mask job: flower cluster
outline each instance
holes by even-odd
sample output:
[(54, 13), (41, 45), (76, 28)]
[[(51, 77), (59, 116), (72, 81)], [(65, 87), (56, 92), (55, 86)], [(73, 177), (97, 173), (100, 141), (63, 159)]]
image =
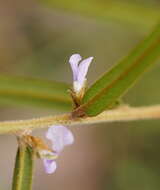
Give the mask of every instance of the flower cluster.
[[(40, 156), (43, 160), (44, 165), (46, 173), (50, 174), (54, 172), (55, 172), (56, 168), (57, 168), (56, 159), (62, 151), (63, 150), (65, 146), (73, 144), (74, 140), (74, 137), (72, 133), (69, 129), (64, 126), (60, 125), (56, 125), (58, 126), (51, 126), (48, 130), (46, 134), (46, 138), (50, 140), (52, 144), (52, 151), (48, 150), (41, 150), (40, 152)], [(74, 95), (73, 95), (75, 99), (82, 98), (82, 94), (84, 93), (86, 82), (86, 77), (90, 64), (92, 61), (93, 57), (90, 57), (86, 59), (82, 60), (81, 56), (78, 54), (74, 54), (70, 57), (69, 61), (73, 74), (73, 91)]]

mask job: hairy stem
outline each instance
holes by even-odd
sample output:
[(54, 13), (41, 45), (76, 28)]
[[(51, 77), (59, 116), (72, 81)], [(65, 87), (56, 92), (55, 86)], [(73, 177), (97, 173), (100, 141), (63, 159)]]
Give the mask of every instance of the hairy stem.
[(51, 116), (34, 119), (26, 120), (14, 121), (10, 121), (0, 122), (0, 134), (9, 133), (15, 133), (19, 131), (20, 130), (25, 130), (42, 128), (51, 126), (52, 125), (62, 124), (63, 125), (69, 125), (90, 124), (106, 122), (125, 121), (137, 120), (146, 119), (160, 119), (160, 105), (153, 105), (155, 106), (137, 107), (121, 106), (113, 110), (109, 110), (103, 112), (97, 116), (93, 117), (77, 118), (73, 118), (71, 114), (66, 114), (55, 116)]

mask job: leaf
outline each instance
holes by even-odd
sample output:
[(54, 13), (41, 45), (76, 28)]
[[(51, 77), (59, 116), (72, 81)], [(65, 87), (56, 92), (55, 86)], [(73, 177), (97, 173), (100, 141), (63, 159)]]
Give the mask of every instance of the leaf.
[(158, 25), (154, 31), (141, 43), (124, 59), (121, 61), (108, 72), (107, 72), (89, 88), (85, 95), (83, 99), (83, 105), (75, 111), (75, 114), (79, 113), (84, 112), (89, 116), (94, 116), (100, 113), (111, 106), (118, 99), (129, 89), (142, 74), (145, 71), (151, 66), (153, 65), (158, 58), (160, 58), (160, 25)]
[(142, 4), (133, 2), (115, 1), (106, 1), (80, 0), (76, 0), (76, 4), (74, 0), (41, 0), (39, 1), (55, 9), (63, 10), (68, 12), (72, 12), (72, 13), (95, 18), (99, 20), (103, 20), (109, 22), (111, 21), (116, 23), (116, 22), (128, 25), (129, 24), (135, 26), (139, 31), (142, 27), (143, 30), (150, 28), (156, 24), (160, 18), (160, 14), (159, 7)]
[(19, 77), (8, 76), (4, 75), (0, 75), (0, 103), (7, 104), (12, 104), (29, 105), (38, 106), (47, 108), (64, 110), (67, 111), (71, 110), (72, 105), (70, 97), (68, 92), (69, 86), (68, 84), (57, 82), (45, 80), (31, 78)]
[(28, 147), (24, 145), (18, 147), (17, 155), (16, 156), (16, 160), (14, 172), (12, 187), (12, 190), (31, 190), (32, 188), (33, 169), (34, 155), (35, 157), (35, 155), (31, 148)]

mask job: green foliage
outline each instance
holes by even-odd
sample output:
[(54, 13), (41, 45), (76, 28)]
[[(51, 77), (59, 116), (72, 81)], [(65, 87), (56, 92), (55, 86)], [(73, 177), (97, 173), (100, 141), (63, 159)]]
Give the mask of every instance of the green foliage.
[(43, 3), (47, 4), (51, 7), (69, 12), (72, 12), (76, 14), (80, 14), (83, 16), (93, 17), (97, 19), (107, 21), (107, 22), (112, 21), (119, 22), (127, 24), (131, 24), (139, 28), (149, 28), (155, 25), (158, 20), (160, 19), (160, 15), (159, 8), (158, 8), (154, 6), (146, 6), (138, 4), (135, 2), (129, 3), (122, 1), (109, 1), (87, 0), (77, 0), (75, 4), (75, 0), (39, 0)]
[(35, 154), (34, 154), (33, 150), (25, 145), (20, 145), (18, 148), (17, 154), (16, 157), (16, 161), (15, 166), (13, 179), (12, 190), (31, 190), (32, 188), (32, 182), (33, 166), (34, 158)]
[(39, 106), (48, 108), (52, 109), (56, 109), (68, 111), (71, 109), (71, 100), (68, 93), (69, 85), (68, 85), (64, 83), (57, 82), (38, 79), (29, 78), (21, 77), (16, 77), (10, 76), (0, 75), (0, 103), (9, 103), (17, 105), (17, 104)]
[(111, 106), (119, 97), (121, 97), (142, 74), (147, 69), (154, 64), (157, 59), (160, 58), (160, 25), (158, 25), (154, 31), (141, 43), (124, 59), (118, 64), (111, 69), (110, 71), (105, 73), (100, 79), (96, 81), (86, 93), (83, 99), (83, 103), (85, 103), (78, 109), (85, 111), (86, 114), (90, 116), (94, 116), (100, 113)]

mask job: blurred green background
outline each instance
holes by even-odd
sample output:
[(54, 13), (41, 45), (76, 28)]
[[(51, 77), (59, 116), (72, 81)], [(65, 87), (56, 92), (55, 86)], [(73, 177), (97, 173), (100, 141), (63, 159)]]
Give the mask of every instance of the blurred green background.
[[(21, 76), (28, 76), (72, 83), (72, 77), (70, 68), (68, 62), (69, 56), (75, 53), (79, 53), (84, 57), (94, 56), (94, 60), (90, 68), (88, 76), (89, 85), (105, 71), (119, 60), (128, 54), (154, 27), (160, 19), (160, 0), (98, 0), (44, 0), (38, 1), (30, 0), (26, 1), (22, 0), (0, 0), (0, 70), (2, 74)], [(92, 190), (156, 190), (160, 189), (160, 155), (159, 151), (160, 137), (160, 121), (135, 121), (137, 122), (116, 123), (110, 124), (108, 123), (99, 125), (72, 127), (71, 129), (75, 135), (75, 144), (68, 148), (62, 153), (58, 162), (58, 168), (55, 174), (49, 176), (45, 174), (41, 160), (37, 160), (33, 189), (38, 190), (51, 189), (66, 190)], [(124, 97), (124, 101), (131, 105), (135, 106), (156, 104), (160, 103), (160, 90), (159, 86), (160, 74), (160, 64), (157, 64), (150, 72), (146, 73), (143, 77)], [(0, 165), (0, 189), (11, 189), (11, 181), (17, 144), (14, 136), (10, 135), (3, 135), (0, 139), (1, 160)], [(28, 106), (18, 106), (0, 104), (0, 120), (7, 120), (24, 119), (60, 113), (59, 109), (56, 111)], [(33, 134), (44, 137), (45, 130), (37, 130)]]

